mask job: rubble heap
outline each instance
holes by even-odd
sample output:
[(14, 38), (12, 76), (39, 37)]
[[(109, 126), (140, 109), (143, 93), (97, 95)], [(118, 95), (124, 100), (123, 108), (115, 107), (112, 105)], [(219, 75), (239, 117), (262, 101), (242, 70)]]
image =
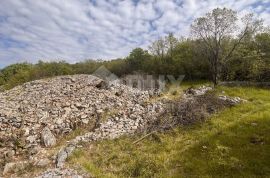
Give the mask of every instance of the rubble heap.
[[(153, 119), (162, 107), (157, 104), (146, 104), (144, 101), (148, 100), (150, 96), (148, 91), (142, 91), (122, 85), (109, 85), (101, 79), (91, 75), (75, 75), (73, 76), (64, 76), (40, 80), (29, 82), (4, 92), (0, 93), (0, 154), (0, 159), (7, 161), (12, 160), (12, 158), (24, 153), (30, 155), (37, 154), (39, 147), (50, 147), (56, 144), (58, 138), (62, 135), (70, 132), (78, 127), (91, 127), (88, 131), (98, 128), (99, 132), (98, 138), (103, 137), (108, 137), (113, 138), (126, 133), (133, 133), (149, 118)], [(105, 123), (101, 124), (102, 119), (106, 119)], [(106, 116), (110, 118), (102, 118)]]
[[(137, 132), (157, 130), (158, 129), (164, 130), (180, 124), (192, 123), (198, 120), (197, 115), (192, 113), (202, 113), (200, 118), (206, 118), (203, 114), (206, 111), (210, 113), (218, 110), (224, 106), (228, 106), (236, 104), (242, 101), (240, 98), (232, 98), (225, 96), (214, 97), (206, 94), (213, 88), (203, 86), (197, 89), (190, 88), (185, 93), (180, 101), (169, 101), (155, 100), (153, 103), (148, 101), (153, 96), (153, 91), (143, 91), (120, 84), (109, 84), (100, 78), (90, 75), (75, 75), (71, 76), (63, 76), (29, 82), (4, 92), (0, 92), (0, 170), (4, 176), (24, 169), (33, 166), (48, 168), (57, 167), (54, 169), (49, 169), (38, 176), (41, 177), (67, 176), (80, 177), (74, 170), (65, 169), (64, 162), (80, 144), (80, 143), (105, 139), (113, 139), (125, 134), (129, 135)], [(70, 140), (53, 156), (47, 154), (49, 148), (55, 146), (59, 138), (64, 135), (73, 131), (78, 127), (85, 128), (86, 132)], [(162, 117), (165, 115), (170, 117)], [(164, 120), (165, 124), (161, 124)]]

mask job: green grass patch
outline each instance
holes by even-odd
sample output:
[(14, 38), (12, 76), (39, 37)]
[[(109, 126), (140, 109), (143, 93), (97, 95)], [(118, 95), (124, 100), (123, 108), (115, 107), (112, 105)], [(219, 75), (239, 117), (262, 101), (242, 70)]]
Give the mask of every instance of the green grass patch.
[(180, 127), (165, 133), (159, 133), (153, 136), (148, 137), (137, 144), (131, 144), (142, 136), (139, 135), (130, 137), (124, 137), (114, 140), (106, 140), (101, 142), (93, 143), (76, 151), (69, 160), (70, 166), (78, 167), (78, 165), (84, 170), (97, 177), (270, 177), (270, 91), (265, 89), (242, 87), (218, 87), (216, 90), (217, 94), (222, 94), (232, 96), (238, 96), (249, 101), (211, 116), (205, 123), (184, 127)]

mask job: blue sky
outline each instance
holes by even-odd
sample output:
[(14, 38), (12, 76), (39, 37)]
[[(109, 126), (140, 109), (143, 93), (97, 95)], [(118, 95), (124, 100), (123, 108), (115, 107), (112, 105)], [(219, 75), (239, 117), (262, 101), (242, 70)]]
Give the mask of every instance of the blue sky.
[(65, 60), (71, 63), (77, 62), (86, 59), (109, 59), (126, 56), (134, 47), (141, 47), (147, 49), (150, 43), (169, 32), (173, 32), (177, 36), (188, 36), (191, 22), (196, 18), (217, 7), (224, 7), (231, 8), (239, 12), (240, 15), (251, 12), (255, 13), (259, 18), (263, 18), (266, 25), (270, 25), (270, 0), (264, 0), (260, 1), (254, 0), (0, 0), (0, 68), (13, 63), (26, 61), (35, 63), (39, 60)]

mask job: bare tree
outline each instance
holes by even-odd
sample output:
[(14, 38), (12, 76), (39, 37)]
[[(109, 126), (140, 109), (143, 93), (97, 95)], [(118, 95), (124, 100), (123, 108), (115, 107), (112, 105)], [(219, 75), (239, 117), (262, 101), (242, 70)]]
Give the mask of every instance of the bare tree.
[[(262, 21), (254, 18), (253, 14), (248, 14), (241, 19), (241, 21), (238, 21), (237, 12), (230, 9), (224, 8), (216, 8), (211, 12), (207, 13), (204, 17), (196, 18), (191, 27), (192, 34), (200, 40), (206, 50), (207, 57), (211, 66), (212, 80), (215, 86), (218, 82), (220, 69), (223, 61), (230, 59), (233, 53), (242, 42), (245, 37), (253, 34), (260, 29), (262, 25)], [(228, 39), (233, 43), (229, 49), (225, 49), (225, 43), (228, 43)]]
[(165, 41), (168, 55), (171, 57), (173, 56), (173, 48), (174, 50), (176, 46), (178, 41), (177, 38), (176, 39), (173, 33), (169, 33), (168, 36), (165, 37)]
[(166, 52), (166, 47), (165, 40), (162, 38), (161, 38), (157, 40), (152, 43), (149, 47), (149, 49), (152, 54), (157, 56), (161, 58), (162, 59), (163, 59)]

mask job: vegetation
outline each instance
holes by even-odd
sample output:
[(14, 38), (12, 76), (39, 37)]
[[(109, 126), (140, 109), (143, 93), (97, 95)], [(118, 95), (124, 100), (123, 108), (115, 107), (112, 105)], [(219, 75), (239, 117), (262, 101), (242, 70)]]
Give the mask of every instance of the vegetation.
[(134, 72), (142, 72), (147, 74), (158, 75), (168, 74), (176, 76), (185, 75), (185, 80), (211, 80), (216, 84), (220, 80), (259, 81), (257, 82), (270, 81), (270, 30), (265, 29), (261, 30), (262, 22), (249, 14), (244, 19), (244, 28), (240, 30), (239, 34), (235, 34), (237, 16), (236, 12), (225, 8), (223, 9), (217, 8), (203, 17), (196, 19), (191, 28), (196, 38), (176, 38), (171, 32), (168, 36), (162, 37), (149, 46), (149, 51), (138, 48), (131, 51), (129, 56), (122, 59), (118, 59), (109, 61), (95, 60), (88, 60), (74, 64), (69, 64), (63, 61), (57, 62), (43, 62), (41, 61), (36, 64), (22, 63), (8, 66), (1, 70), (0, 75), (0, 86), (8, 89), (25, 82), (42, 78), (70, 74), (91, 74), (99, 67), (103, 65), (109, 70), (119, 76)]
[[(265, 89), (236, 87), (232, 88), (224, 87), (217, 87), (216, 92), (232, 96), (239, 96), (249, 101), (245, 103), (225, 110), (212, 116), (205, 123), (177, 128), (165, 133), (158, 133), (145, 139), (137, 144), (132, 144), (142, 136), (124, 137), (112, 141), (108, 140), (99, 142), (89, 145), (77, 150), (69, 160), (70, 166), (80, 165), (82, 169), (97, 177), (266, 177), (270, 175), (270, 141), (269, 137), (270, 125), (270, 91)], [(182, 89), (178, 89), (178, 93), (181, 93)], [(191, 85), (185, 85), (184, 89)]]
[[(192, 32), (199, 38), (198, 42), (202, 44), (201, 46), (205, 51), (205, 57), (209, 60), (212, 76), (212, 80), (215, 85), (218, 83), (219, 75), (224, 62), (230, 59), (230, 58), (233, 53), (241, 43), (243, 39), (247, 36), (251, 36), (259, 30), (261, 26), (261, 21), (254, 19), (252, 14), (249, 14), (242, 18), (243, 26), (244, 26), (242, 30), (240, 30), (239, 34), (234, 34), (240, 28), (237, 24), (237, 13), (232, 10), (224, 8), (223, 9), (217, 8), (212, 11), (211, 13), (207, 13), (205, 17), (201, 17), (196, 19), (192, 25)], [(239, 39), (234, 39), (232, 35), (237, 35)]]

